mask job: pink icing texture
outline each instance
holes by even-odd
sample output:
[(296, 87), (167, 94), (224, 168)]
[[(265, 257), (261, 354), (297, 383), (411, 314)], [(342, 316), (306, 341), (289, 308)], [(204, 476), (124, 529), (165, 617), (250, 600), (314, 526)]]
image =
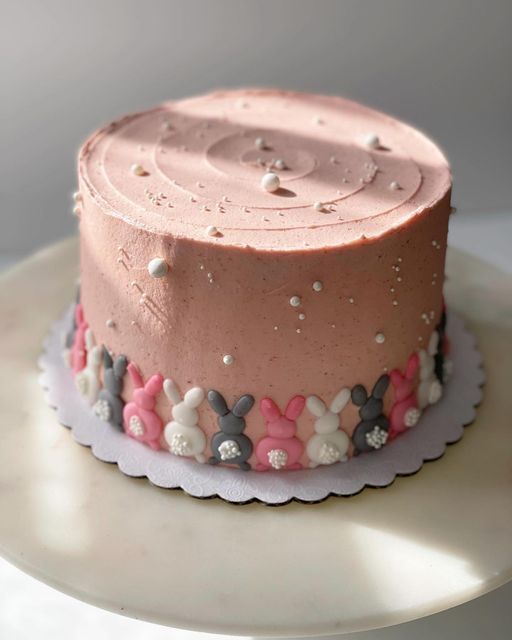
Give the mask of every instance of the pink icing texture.
[[(451, 185), (449, 166), (440, 150), (420, 132), (382, 113), (340, 98), (264, 90), (225, 91), (177, 102), (125, 118), (97, 132), (83, 145), (79, 160), (81, 263), (81, 302), (97, 342), (137, 364), (144, 380), (160, 372), (176, 381), (179, 388), (218, 389), (230, 403), (243, 394), (252, 394), (259, 403), (270, 395), (279, 407), (295, 395), (332, 398), (341, 387), (362, 384), (369, 390), (384, 371), (402, 370), (411, 353), (426, 347), (442, 313), (442, 292)], [(132, 398), (133, 385), (127, 378), (123, 394), (131, 409), (127, 419), (143, 410), (156, 416), (154, 435), (171, 416), (164, 394), (153, 395), (154, 409), (141, 409)], [(296, 419), (296, 438), (302, 447), (296, 464), (309, 465), (303, 445), (314, 433), (314, 417), (304, 413)], [(248, 414), (245, 434), (255, 443), (269, 437), (265, 419), (254, 410)], [(199, 423), (209, 441), (218, 428), (215, 415), (204, 402), (198, 409)], [(359, 420), (356, 407), (350, 404), (343, 411), (342, 429), (350, 436)], [(261, 188), (261, 176), (271, 168), (279, 175), (281, 188), (271, 194)], [(163, 258), (169, 269), (161, 278), (150, 277), (147, 267), (153, 258)], [(389, 389), (384, 398), (384, 412), (389, 415), (396, 395)], [(375, 150), (364, 143), (370, 132), (379, 136), (380, 144)], [(250, 464), (264, 464), (255, 450)], [(131, 165), (141, 165), (145, 174), (137, 175)], [(150, 443), (160, 446), (160, 437), (151, 435)], [(282, 160), (285, 168), (276, 170), (276, 160)], [(225, 355), (232, 355), (232, 364), (225, 365)], [(297, 295), (298, 306), (289, 303)]]

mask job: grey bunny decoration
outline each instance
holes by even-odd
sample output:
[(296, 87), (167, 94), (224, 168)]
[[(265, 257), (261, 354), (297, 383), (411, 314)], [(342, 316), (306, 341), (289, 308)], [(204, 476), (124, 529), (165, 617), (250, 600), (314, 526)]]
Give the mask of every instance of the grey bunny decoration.
[(253, 449), (252, 441), (243, 433), (246, 426), (245, 415), (250, 411), (254, 404), (254, 399), (252, 395), (245, 394), (238, 399), (230, 411), (224, 398), (218, 391), (210, 390), (207, 395), (208, 401), (213, 410), (218, 414), (218, 423), (221, 430), (214, 434), (211, 441), (212, 456), (208, 461), (212, 466), (220, 463), (238, 465), (240, 469), (248, 471), (251, 467), (248, 460), (251, 456)]
[(380, 449), (387, 441), (389, 426), (389, 420), (383, 413), (383, 397), (388, 387), (390, 380), (388, 374), (382, 374), (375, 384), (370, 395), (363, 385), (356, 385), (352, 390), (351, 394), (352, 402), (360, 407), (359, 412), (361, 420), (356, 427), (352, 435), (352, 439), (355, 449), (354, 454)]
[(128, 361), (125, 355), (120, 355), (113, 361), (112, 357), (104, 345), (103, 347), (104, 377), (104, 387), (100, 392), (94, 410), (97, 416), (120, 430), (123, 430), (123, 412), (124, 402), (121, 397), (123, 386), (123, 379), (127, 369)]

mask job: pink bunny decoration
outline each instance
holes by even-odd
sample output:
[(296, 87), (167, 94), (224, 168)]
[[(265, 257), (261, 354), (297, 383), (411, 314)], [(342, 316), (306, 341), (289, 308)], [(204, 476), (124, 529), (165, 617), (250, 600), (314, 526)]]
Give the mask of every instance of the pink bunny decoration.
[(297, 427), (296, 421), (303, 411), (305, 404), (304, 396), (296, 395), (288, 403), (283, 415), (279, 408), (271, 398), (263, 398), (260, 403), (260, 410), (266, 421), (267, 435), (258, 442), (255, 449), (256, 456), (259, 462), (255, 469), (261, 471), (271, 469), (301, 469), (302, 465), (299, 462), (304, 450), (304, 445), (296, 436)]
[(162, 391), (163, 377), (159, 374), (153, 375), (145, 384), (136, 366), (132, 362), (126, 367), (134, 386), (132, 394), (132, 401), (126, 404), (123, 410), (123, 424), (125, 432), (135, 440), (147, 443), (153, 450), (161, 449), (160, 438), (163, 426), (162, 420), (154, 410), (156, 402), (155, 397)]
[(394, 389), (395, 401), (391, 409), (389, 418), (391, 426), (389, 433), (390, 440), (417, 423), (421, 414), (418, 403), (415, 391), (415, 377), (419, 367), (419, 358), (416, 352), (409, 357), (404, 375), (399, 369), (393, 370), (390, 374), (391, 383)]
[(88, 324), (85, 320), (82, 306), (79, 302), (75, 307), (75, 315), (76, 329), (73, 344), (71, 348), (70, 363), (73, 374), (76, 374), (85, 368), (87, 355), (85, 335), (88, 328)]

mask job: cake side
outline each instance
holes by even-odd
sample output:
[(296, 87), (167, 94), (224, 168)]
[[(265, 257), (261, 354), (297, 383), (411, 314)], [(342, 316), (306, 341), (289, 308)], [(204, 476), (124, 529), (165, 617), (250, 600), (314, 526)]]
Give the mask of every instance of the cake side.
[[(314, 441), (321, 423), (337, 420), (337, 450), (349, 455), (363, 449), (368, 439), (380, 448), (379, 428), (373, 438), (370, 427), (382, 425), (382, 433), (394, 435), (410, 427), (430, 402), (438, 398), (442, 373), (435, 374), (435, 358), (442, 358), (442, 289), (450, 200), (449, 171), (441, 153), (420, 133), (379, 113), (371, 123), (380, 143), (369, 151), (369, 140), (360, 138), (362, 112), (367, 133), (370, 110), (339, 99), (277, 92), (280, 114), (283, 101), (309, 104), (307, 123), (316, 127), (304, 147), (312, 153), (301, 155), (301, 144), (285, 156), (288, 128), (279, 139), (276, 122), (259, 106), (265, 126), (251, 130), (245, 116), (254, 101), (277, 97), (266, 92), (212, 94), (233, 105), (216, 124), (206, 128), (197, 114), (210, 113), (209, 97), (184, 101), (172, 109), (197, 120), (163, 155), (171, 156), (164, 173), (139, 154), (160, 152), (159, 142), (115, 124), (85, 144), (80, 163), (81, 304), (97, 344), (105, 344), (115, 357), (123, 353), (139, 370), (145, 382), (156, 374), (173, 379), (177, 393), (155, 393), (155, 408), (161, 422), (157, 446), (170, 447), (162, 426), (172, 419), (172, 407), (179, 403), (177, 394), (193, 388), (218, 392), (194, 406), (195, 420), (205, 438), (201, 454), (205, 459), (219, 451), (215, 441), (223, 416), (219, 411), (219, 396), (226, 400), (225, 415), (239, 397), (250, 396), (255, 402), (239, 420), (253, 450), (246, 462), (268, 469), (269, 456), (292, 431), (298, 443), (285, 462), (278, 455), (272, 468), (294, 468), (295, 463), (306, 466), (320, 455)], [(219, 166), (204, 165), (204, 155), (197, 154), (196, 163), (177, 164), (176, 154), (193, 154), (198, 134), (219, 126), (218, 141), (228, 140), (214, 156), (216, 164), (228, 163), (221, 180), (239, 164), (243, 176), (231, 175), (229, 195), (207, 205), (192, 192), (181, 193), (188, 174), (207, 191), (218, 187), (204, 178)], [(297, 196), (266, 191), (260, 184), (262, 175), (280, 158), (286, 164), (279, 175), (295, 170), (295, 177), (284, 177), (280, 184)], [(327, 144), (324, 131), (343, 105), (344, 137), (352, 125), (351, 145)], [(158, 121), (158, 131), (173, 131), (167, 106), (134, 119)], [(328, 163), (337, 173), (303, 169), (320, 157), (317, 136)], [(312, 198), (336, 185), (342, 187), (338, 198), (309, 203)], [(254, 151), (271, 150), (272, 158), (256, 168), (251, 164)], [(122, 400), (129, 403), (133, 395), (133, 376), (125, 374)], [(350, 196), (343, 197), (342, 174), (358, 178)], [(337, 418), (323, 417), (334, 399)], [(323, 460), (334, 462), (332, 450), (323, 448)], [(400, 145), (391, 138), (390, 130), (401, 132)], [(239, 205), (246, 188), (249, 205)], [(290, 416), (280, 419), (291, 399)]]

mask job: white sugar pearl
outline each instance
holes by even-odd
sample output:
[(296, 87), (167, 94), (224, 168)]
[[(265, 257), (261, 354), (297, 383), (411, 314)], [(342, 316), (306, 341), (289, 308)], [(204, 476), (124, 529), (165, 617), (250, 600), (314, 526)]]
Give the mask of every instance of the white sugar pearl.
[(277, 159), (274, 163), (273, 167), (274, 166), (277, 170), (284, 170), (286, 167), (285, 161), (281, 159)]
[(219, 232), (216, 226), (212, 225), (209, 225), (206, 229), (206, 234), (209, 236), (214, 236), (218, 235)]
[(292, 307), (296, 307), (300, 306), (301, 302), (301, 300), (299, 296), (296, 295), (291, 297), (289, 302)]
[(164, 259), (160, 258), (153, 258), (148, 264), (147, 268), (149, 273), (151, 277), (157, 278), (161, 278), (165, 276), (168, 272), (169, 266)]
[(379, 344), (381, 344), (385, 342), (385, 337), (383, 333), (377, 333), (375, 336), (375, 341)]
[(364, 141), (365, 145), (370, 148), (375, 149), (377, 149), (380, 145), (380, 140), (378, 136), (374, 133), (370, 133), (365, 136)]
[(80, 192), (79, 191), (75, 191), (77, 192), (74, 192), (72, 197), (73, 197), (74, 202), (77, 203), (82, 201), (82, 196)]
[(322, 212), (324, 208), (324, 206), (322, 202), (315, 202), (313, 206), (314, 209), (319, 212)]
[(280, 185), (280, 180), (278, 175), (272, 172), (268, 172), (264, 174), (261, 180), (261, 184), (262, 188), (269, 192), (274, 192), (279, 189)]
[(298, 317), (300, 321), (301, 320), (304, 320), (306, 316), (305, 315), (304, 313), (300, 313)]
[(223, 356), (223, 363), (228, 366), (232, 364), (233, 364), (234, 360), (233, 356), (228, 354), (227, 354)]
[(399, 190), (400, 188), (400, 184), (396, 181), (392, 181), (389, 186), (390, 189), (393, 190)]
[(145, 176), (146, 172), (142, 165), (138, 164), (132, 164), (131, 168), (131, 172), (135, 175), (140, 176)]
[(254, 142), (256, 148), (257, 148), (261, 150), (265, 148), (266, 147), (266, 143), (263, 137), (257, 137)]
[(79, 216), (81, 211), (79, 206), (78, 204), (73, 207), (73, 214), (77, 216)]
[(106, 323), (106, 327), (111, 329), (115, 327), (115, 323), (113, 319), (107, 319)]
[(312, 286), (313, 290), (317, 292), (318, 292), (322, 291), (323, 287), (323, 286), (322, 282), (318, 281), (315, 281)]

